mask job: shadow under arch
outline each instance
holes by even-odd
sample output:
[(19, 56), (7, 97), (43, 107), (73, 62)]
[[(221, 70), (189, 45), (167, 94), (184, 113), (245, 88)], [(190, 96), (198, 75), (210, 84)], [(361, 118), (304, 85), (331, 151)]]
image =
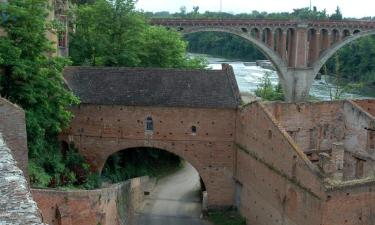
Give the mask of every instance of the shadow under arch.
[[(285, 80), (284, 74), (287, 72), (288, 67), (286, 63), (277, 52), (276, 52), (270, 47), (263, 43), (261, 37), (261, 32), (259, 29), (259, 34), (253, 35), (253, 30), (259, 28), (255, 28), (251, 30), (240, 30), (228, 28), (223, 28), (215, 27), (211, 28), (199, 27), (193, 27), (195, 28), (190, 28), (179, 31), (183, 36), (190, 34), (204, 32), (211, 32), (228, 33), (243, 38), (251, 43), (259, 50), (271, 61), (277, 72), (279, 79), (283, 81)], [(260, 36), (258, 41), (257, 36)]]
[(353, 34), (355, 35), (345, 37), (342, 41), (334, 44), (328, 49), (327, 49), (323, 52), (319, 58), (312, 66), (313, 69), (315, 74), (318, 74), (320, 70), (327, 61), (337, 52), (342, 48), (351, 43), (361, 38), (373, 35), (375, 35), (375, 30), (370, 30), (372, 31), (363, 31), (359, 33)]
[(199, 181), (201, 186), (201, 191), (207, 191), (207, 196), (210, 190), (208, 181), (209, 181), (208, 173), (204, 173), (204, 167), (203, 167), (198, 163), (194, 160), (189, 159), (189, 157), (183, 156), (176, 151), (163, 147), (157, 147), (146, 145), (132, 145), (130, 146), (125, 147), (127, 148), (122, 148), (117, 150), (111, 151), (111, 154), (108, 154), (102, 165), (98, 170), (99, 174), (102, 174), (105, 165), (110, 158), (112, 156), (116, 154), (117, 153), (135, 150), (150, 150), (163, 151), (171, 154), (185, 161), (190, 164), (197, 173), (199, 177)]

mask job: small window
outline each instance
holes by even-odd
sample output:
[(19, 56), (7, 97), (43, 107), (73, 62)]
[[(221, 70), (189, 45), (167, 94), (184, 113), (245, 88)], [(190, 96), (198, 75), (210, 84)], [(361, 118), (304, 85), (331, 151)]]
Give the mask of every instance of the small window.
[(192, 126), (191, 129), (192, 134), (196, 134), (197, 130), (196, 126)]
[(153, 121), (152, 117), (147, 117), (146, 122), (146, 131), (153, 131)]

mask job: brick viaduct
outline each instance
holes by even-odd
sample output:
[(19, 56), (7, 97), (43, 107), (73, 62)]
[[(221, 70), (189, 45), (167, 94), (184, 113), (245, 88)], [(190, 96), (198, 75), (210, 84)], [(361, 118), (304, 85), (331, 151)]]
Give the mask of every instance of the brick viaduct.
[(236, 20), (224, 19), (220, 20), (216, 19), (152, 19), (150, 24), (164, 26), (169, 29), (173, 29), (185, 34), (200, 32), (221, 32), (230, 33), (241, 37), (252, 43), (266, 55), (273, 63), (278, 72), (279, 78), (288, 102), (300, 102), (306, 100), (309, 95), (309, 91), (315, 77), (321, 68), (330, 57), (341, 48), (349, 43), (366, 36), (375, 34), (375, 22), (367, 21), (353, 21), (347, 20), (335, 21), (291, 20), (264, 20), (254, 19)]

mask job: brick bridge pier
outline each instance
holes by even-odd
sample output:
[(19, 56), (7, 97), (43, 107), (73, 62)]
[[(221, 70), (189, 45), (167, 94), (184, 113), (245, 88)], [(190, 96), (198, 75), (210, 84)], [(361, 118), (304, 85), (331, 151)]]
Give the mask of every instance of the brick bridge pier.
[(198, 32), (221, 32), (230, 33), (241, 37), (253, 43), (257, 48), (261, 50), (274, 65), (277, 70), (279, 78), (288, 102), (300, 102), (307, 99), (314, 79), (319, 71), (329, 58), (333, 56), (338, 50), (349, 43), (366, 36), (375, 34), (375, 22), (365, 21), (355, 21), (345, 20), (339, 21), (287, 20), (222, 20), (200, 19), (184, 20), (186, 19), (152, 19), (150, 24), (164, 26), (170, 29), (176, 30), (184, 34), (188, 34)]

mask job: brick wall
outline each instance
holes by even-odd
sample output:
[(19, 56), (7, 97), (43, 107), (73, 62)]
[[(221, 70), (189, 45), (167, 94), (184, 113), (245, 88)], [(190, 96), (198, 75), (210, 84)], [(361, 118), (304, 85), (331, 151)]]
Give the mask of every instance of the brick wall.
[(25, 176), (28, 177), (27, 169), (28, 161), (28, 157), (27, 138), (25, 120), (25, 114), (23, 110), (19, 107), (0, 97), (0, 132), (3, 133), (3, 136), (9, 148), (10, 148), (19, 168), (23, 171)]
[(123, 183), (116, 184), (110, 187), (101, 189), (93, 190), (61, 191), (49, 189), (32, 189), (32, 194), (42, 213), (43, 221), (51, 225), (95, 225), (99, 224), (104, 225), (129, 225), (134, 224), (136, 210), (141, 206), (143, 199), (143, 192), (148, 186), (149, 179), (146, 177), (130, 179)]
[[(110, 155), (121, 150), (138, 147), (152, 147), (166, 150), (179, 156), (193, 165), (200, 175), (204, 182), (208, 192), (208, 204), (210, 208), (230, 206), (233, 202), (234, 183), (232, 178), (233, 172), (234, 149), (233, 145), (235, 126), (236, 109), (214, 109), (151, 107), (133, 107), (89, 105), (82, 104), (78, 107), (71, 109), (75, 117), (71, 123), (71, 127), (60, 137), (66, 141), (73, 141), (83, 155), (89, 160), (90, 164), (100, 171)], [(150, 132), (145, 130), (147, 117), (152, 117), (154, 130)], [(196, 133), (192, 133), (192, 126), (196, 126)]]
[(248, 219), (248, 224), (265, 225), (283, 224), (284, 225), (315, 225), (320, 224), (322, 216), (322, 203), (321, 199), (325, 198), (324, 188), (318, 175), (313, 166), (302, 151), (296, 144), (287, 134), (283, 128), (279, 127), (274, 118), (266, 110), (264, 106), (257, 102), (246, 106), (240, 111), (237, 117), (236, 144), (237, 145), (236, 170), (235, 176), (238, 181), (238, 186), (241, 186), (237, 190), (236, 196), (240, 196), (240, 200), (238, 206), (241, 212)]
[(375, 117), (375, 100), (373, 99), (368, 99), (364, 100), (356, 100), (352, 102), (354, 102), (362, 108), (362, 109), (370, 114)]
[(266, 104), (267, 109), (268, 109), (280, 124), (290, 135), (296, 142), (303, 151), (318, 150), (328, 150), (332, 148), (332, 143), (340, 141), (344, 138), (344, 116), (342, 110), (341, 110), (343, 102), (341, 101), (335, 101), (333, 102), (305, 103), (297, 104), (279, 103), (272, 103)]
[(362, 182), (353, 183), (349, 183), (342, 187), (337, 187), (331, 190), (327, 191), (327, 198), (324, 205), (322, 209), (323, 217), (321, 224), (322, 225), (375, 225), (375, 185), (374, 181), (366, 182), (362, 181)]

